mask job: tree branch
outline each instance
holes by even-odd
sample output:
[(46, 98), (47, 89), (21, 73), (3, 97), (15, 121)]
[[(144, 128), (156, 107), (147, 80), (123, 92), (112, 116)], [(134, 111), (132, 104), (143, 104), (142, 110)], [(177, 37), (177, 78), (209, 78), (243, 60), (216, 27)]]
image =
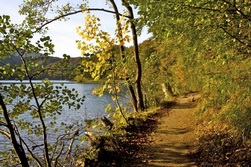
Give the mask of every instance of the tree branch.
[(51, 160), (49, 156), (48, 141), (47, 136), (47, 132), (46, 127), (43, 116), (42, 115), (41, 106), (39, 105), (39, 101), (35, 91), (35, 89), (34, 85), (32, 81), (32, 75), (31, 77), (27, 62), (26, 61), (24, 58), (25, 51), (22, 53), (17, 49), (15, 45), (14, 46), (14, 47), (18, 54), (24, 66), (25, 73), (31, 87), (32, 94), (35, 101), (35, 103), (37, 107), (37, 112), (39, 116), (39, 119), (42, 125), (43, 133), (44, 151), (45, 158), (46, 162), (46, 165), (49, 167), (51, 167)]
[(58, 155), (57, 156), (55, 160), (55, 167), (57, 167), (58, 161), (60, 157), (61, 156), (65, 145), (63, 144), (65, 143), (63, 143), (60, 150)]
[(24, 141), (19, 132), (16, 124), (13, 125), (15, 125), (15, 129), (17, 130), (15, 130), (18, 137), (19, 137), (20, 143), (24, 144), (24, 146), (25, 146), (27, 150), (35, 160), (37, 162), (39, 167), (42, 167), (42, 165), (38, 158), (36, 157), (30, 149), (25, 141)]
[(240, 43), (244, 45), (246, 45), (246, 43), (245, 43), (235, 36), (233, 35), (229, 32), (223, 27), (221, 26), (217, 26), (221, 29), (231, 37), (238, 41)]
[[(53, 22), (59, 20), (68, 16), (74, 15), (80, 13), (82, 13), (84, 11), (101, 11), (113, 14), (117, 14), (113, 11), (102, 8), (87, 8), (83, 10), (81, 9), (82, 10), (78, 10), (71, 12), (58, 16), (53, 19), (49, 20), (36, 29), (36, 31), (32, 33), (35, 33), (39, 31), (44, 27)], [(122, 14), (118, 14), (121, 15), (122, 17)]]
[[(0, 95), (0, 105), (2, 109), (4, 117), (4, 118), (6, 121), (7, 127), (9, 131), (9, 135), (8, 134), (7, 137), (9, 136), (10, 139), (13, 146), (17, 154), (22, 165), (23, 166), (29, 166), (28, 160), (26, 156), (24, 148), (23, 149), (22, 145), (18, 144), (18, 142), (15, 135), (15, 131), (10, 119), (7, 109), (6, 105), (5, 105), (1, 92)], [(6, 132), (5, 134), (7, 134)]]
[(199, 6), (185, 5), (182, 6), (186, 7), (196, 9), (208, 11), (212, 11), (219, 12), (222, 10), (217, 9), (207, 8)]
[(66, 153), (66, 159), (68, 156), (69, 158), (72, 150), (73, 144), (75, 140), (76, 136), (80, 135), (79, 134), (79, 128), (75, 130), (70, 138), (71, 140)]
[[(51, 155), (52, 159), (54, 159), (54, 157), (57, 151), (57, 149), (59, 145), (59, 141), (63, 140), (64, 137), (68, 135), (67, 134), (64, 134), (57, 136), (56, 142), (54, 148), (54, 150), (52, 152), (52, 157)], [(55, 159), (55, 166), (57, 162), (56, 161)], [(61, 144), (64, 145), (64, 144), (65, 143)]]
[(239, 12), (243, 17), (249, 21), (251, 21), (251, 16), (247, 15), (241, 10), (237, 8), (235, 4), (233, 4), (230, 2), (226, 0), (221, 0), (224, 2), (233, 7), (235, 11)]
[(7, 137), (9, 140), (11, 138), (10, 134), (6, 131), (0, 129), (0, 133)]

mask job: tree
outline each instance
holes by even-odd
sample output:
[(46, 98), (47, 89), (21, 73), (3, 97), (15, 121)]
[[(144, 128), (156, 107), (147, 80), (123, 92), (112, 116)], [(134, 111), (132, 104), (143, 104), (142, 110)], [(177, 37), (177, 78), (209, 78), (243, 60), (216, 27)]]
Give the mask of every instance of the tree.
[[(118, 8), (116, 4), (113, 0), (110, 1), (112, 5), (115, 12), (116, 17), (117, 31), (117, 38), (119, 39), (120, 51), (121, 57), (124, 63), (125, 63), (125, 48), (124, 44), (123, 31), (121, 23), (120, 14), (118, 10)], [(132, 85), (129, 78), (127, 77), (123, 80), (126, 80), (128, 87), (128, 89), (130, 93), (132, 100), (133, 106), (135, 111), (138, 111), (139, 105), (137, 104), (137, 100), (138, 101), (136, 96)]]
[(123, 0), (122, 1), (122, 2), (126, 8), (128, 12), (128, 14), (130, 25), (132, 35), (134, 50), (134, 55), (137, 69), (136, 82), (137, 101), (137, 106), (139, 110), (144, 110), (144, 103), (142, 91), (141, 86), (142, 70), (140, 58), (139, 53), (139, 46), (137, 37), (137, 33), (136, 26), (134, 22), (134, 17), (133, 10), (131, 6), (127, 1)]
[[(64, 135), (59, 135), (55, 143), (54, 147), (48, 143), (48, 136), (47, 132), (51, 130), (55, 124), (56, 115), (61, 114), (62, 105), (67, 105), (70, 107), (80, 108), (77, 104), (81, 102), (77, 97), (77, 93), (69, 90), (65, 87), (61, 86), (54, 88), (50, 81), (44, 80), (42, 84), (35, 84), (31, 81), (45, 71), (49, 70), (35, 63), (34, 57), (26, 56), (30, 53), (38, 53), (42, 52), (45, 58), (53, 52), (53, 45), (49, 37), (45, 36), (48, 24), (58, 20), (64, 19), (68, 16), (82, 12), (88, 6), (84, 3), (78, 5), (78, 11), (68, 4), (58, 10), (59, 14), (51, 20), (46, 18), (46, 13), (52, 9), (54, 1), (41, 1), (31, 0), (26, 2), (21, 7), (20, 13), (26, 15), (26, 20), (20, 25), (12, 25), (8, 16), (1, 16), (1, 52), (2, 58), (16, 53), (20, 58), (22, 65), (11, 68), (8, 64), (0, 68), (5, 77), (14, 76), (19, 80), (28, 79), (30, 86), (22, 85), (19, 87), (15, 85), (7, 86), (1, 86), (1, 111), (4, 116), (1, 120), (2, 134), (11, 139), (15, 151), (24, 167), (28, 164), (32, 164), (32, 159), (36, 162), (38, 166), (51, 166), (63, 161), (61, 157), (65, 149), (65, 145), (63, 141), (69, 139)], [(129, 15), (123, 18), (129, 18), (129, 22), (131, 26), (135, 48), (134, 55), (138, 71), (136, 79), (137, 103), (136, 109), (144, 110), (143, 100), (140, 83), (141, 79), (141, 67), (139, 58), (136, 28), (133, 21), (133, 16), (132, 9), (128, 3), (122, 1), (128, 11)], [(26, 128), (26, 133), (36, 134), (38, 136), (43, 135), (43, 144), (36, 143), (31, 147), (26, 139), (21, 135)], [(37, 119), (41, 124), (35, 125), (22, 118), (22, 115), (28, 113), (33, 119)], [(114, 14), (118, 16), (123, 16), (116, 11), (102, 9), (87, 9), (90, 10), (95, 10), (107, 12)], [(32, 150), (40, 147), (43, 150), (44, 158), (37, 155)], [(31, 39), (36, 32), (43, 36), (34, 44)], [(51, 128), (49, 128), (44, 120), (48, 116), (54, 119), (49, 122)], [(131, 93), (135, 98), (133, 88), (129, 85)], [(16, 98), (26, 99), (15, 103)], [(6, 152), (6, 157), (12, 155), (12, 152)], [(14, 108), (7, 107), (12, 103), (14, 104)], [(114, 54), (111, 54), (111, 60), (113, 61)], [(61, 148), (57, 148), (59, 144), (63, 144)], [(113, 81), (120, 78), (112, 77)], [(117, 95), (117, 88), (115, 87), (114, 91)], [(124, 44), (120, 43), (121, 49)], [(114, 75), (118, 75), (113, 70)], [(56, 97), (60, 101), (55, 101)], [(121, 55), (125, 54), (122, 50)], [(113, 0), (110, 2), (115, 4)], [(114, 63), (112, 61), (112, 68)], [(105, 62), (109, 64), (110, 62)]]
[[(49, 19), (45, 17), (45, 12), (46, 14), (49, 10), (53, 10), (52, 3), (55, 1), (36, 1), (32, 0), (34, 1), (28, 1), (22, 5), (21, 13), (27, 15), (27, 19), (30, 23), (34, 23), (36, 19), (36, 25), (37, 23), (40, 27), (36, 30), (39, 31), (41, 27), (42, 28), (55, 21), (66, 18), (68, 16), (80, 13), (84, 10), (87, 11), (101, 11), (110, 13), (115, 15), (116, 17), (117, 22), (118, 36), (122, 36), (124, 34), (120, 34), (120, 24), (118, 24), (119, 18), (122, 14), (120, 13), (119, 12), (117, 7), (115, 1), (111, 0), (112, 1), (108, 1), (111, 5), (113, 7), (114, 11), (110, 10), (95, 8), (88, 8), (87, 3), (78, 4), (76, 9), (75, 9), (69, 4), (67, 4), (60, 9), (62, 10), (59, 10), (59, 15), (52, 19)], [(138, 44), (136, 27), (134, 21), (134, 17), (132, 8), (129, 3), (125, 1), (121, 1), (121, 2), (125, 7), (128, 11), (125, 18), (129, 18), (130, 28), (132, 33), (134, 49), (135, 66), (137, 70), (137, 75), (135, 81), (135, 86), (136, 94), (135, 96), (134, 90), (131, 83), (128, 82), (128, 88), (132, 98), (135, 110), (144, 110), (143, 93), (142, 95), (141, 84), (142, 69), (139, 56)], [(121, 56), (124, 56), (123, 50), (124, 44), (120, 43), (121, 47)], [(36, 11), (32, 10), (36, 8)], [(124, 79), (128, 81), (130, 80), (126, 79)], [(122, 39), (119, 40), (123, 40), (123, 37)]]
[[(251, 14), (250, 9), (250, 1), (240, 0), (220, 0), (216, 1), (206, 0), (197, 0), (177, 1), (165, 0), (160, 3), (155, 1), (132, 0), (131, 2), (138, 7), (140, 16), (139, 22), (143, 25), (149, 25), (149, 31), (153, 33), (155, 38), (162, 40), (162, 45), (159, 46), (166, 50), (161, 52), (164, 54), (160, 61), (164, 62), (169, 59), (174, 59), (175, 66), (169, 65), (165, 68), (172, 74), (172, 79), (178, 80), (182, 81), (179, 89), (188, 88), (192, 90), (202, 91), (203, 98), (198, 112), (204, 119), (200, 122), (205, 122), (205, 126), (212, 126), (212, 122), (216, 125), (231, 127), (239, 132), (244, 131), (250, 134), (250, 126), (247, 119), (240, 121), (242, 119), (249, 117), (249, 110), (250, 104), (245, 102), (249, 97), (250, 89), (249, 80), (246, 76), (250, 75), (250, 19)], [(245, 103), (239, 103), (242, 99)]]
[[(174, 2), (167, 0), (161, 3), (153, 2), (148, 2), (140, 0), (135, 0), (131, 2), (139, 8), (139, 13), (141, 16), (140, 22), (144, 25), (147, 24), (149, 27), (149, 31), (153, 32), (155, 36), (162, 37), (166, 38), (173, 35), (189, 35), (192, 43), (198, 39), (206, 39), (208, 44), (212, 45), (218, 39), (223, 36), (232, 44), (237, 48), (250, 48), (247, 40), (248, 40), (250, 16), (249, 6), (251, 5), (249, 1), (228, 0), (210, 1), (212, 0), (188, 1), (176, 1)], [(159, 10), (151, 10), (156, 8)]]
[[(52, 83), (48, 80), (44, 79), (41, 84), (33, 83), (33, 79), (34, 79), (44, 72), (50, 70), (36, 64), (37, 57), (27, 56), (31, 53), (43, 53), (42, 58), (44, 59), (53, 52), (53, 45), (51, 42), (50, 37), (42, 35), (42, 36), (34, 45), (31, 41), (34, 34), (34, 27), (30, 27), (25, 21), (20, 25), (15, 25), (10, 22), (10, 17), (5, 15), (0, 17), (0, 37), (1, 59), (9, 56), (15, 54), (19, 57), (22, 64), (10, 68), (9, 64), (1, 66), (1, 71), (5, 79), (12, 76), (21, 81), (27, 78), (28, 82), (28, 85), (24, 84), (16, 85), (17, 84), (5, 85), (0, 85), (0, 133), (5, 136), (9, 140), (13, 147), (6, 150), (1, 150), (1, 152), (4, 156), (6, 165), (15, 165), (21, 163), (22, 166), (28, 166), (35, 163), (39, 166), (48, 166), (57, 165), (65, 160), (61, 157), (66, 149), (67, 151), (66, 145), (71, 140), (68, 136), (72, 136), (74, 126), (67, 128), (68, 125), (61, 124), (67, 132), (69, 130), (68, 135), (61, 129), (55, 128), (57, 116), (62, 113), (62, 106), (66, 104), (70, 108), (78, 109), (84, 98), (78, 96), (77, 92), (74, 90), (70, 90), (65, 86), (62, 85), (54, 87)], [(48, 131), (54, 131), (55, 135), (56, 135), (55, 142), (49, 141), (53, 138), (48, 137)], [(29, 139), (27, 135), (32, 135), (31, 134), (35, 136)], [(36, 140), (41, 136), (43, 140)], [(36, 150), (42, 150), (43, 157), (40, 152)], [(63, 154), (67, 157), (70, 155)], [(13, 156), (15, 154), (18, 156)]]

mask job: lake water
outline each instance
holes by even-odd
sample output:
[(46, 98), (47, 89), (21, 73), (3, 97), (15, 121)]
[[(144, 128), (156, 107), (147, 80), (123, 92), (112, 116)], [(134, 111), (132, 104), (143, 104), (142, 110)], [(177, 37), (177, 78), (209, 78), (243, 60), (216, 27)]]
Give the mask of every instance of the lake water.
[[(114, 106), (115, 106), (114, 102), (111, 99), (111, 95), (105, 93), (102, 97), (92, 94), (92, 90), (99, 85), (95, 84), (78, 84), (73, 82), (63, 81), (51, 81), (56, 85), (62, 83), (70, 89), (74, 88), (74, 89), (78, 91), (79, 97), (85, 96), (85, 100), (84, 103), (79, 110), (74, 110), (70, 109), (69, 111), (68, 107), (63, 108), (62, 114), (58, 116), (57, 117), (57, 122), (61, 123), (62, 122), (66, 123), (67, 124), (73, 124), (77, 122), (84, 122), (85, 119), (93, 119), (99, 117), (99, 118), (104, 116), (108, 114), (104, 111), (104, 110), (106, 106), (110, 103)], [(0, 134), (0, 150), (2, 150), (4, 145), (8, 142), (5, 137)], [(20, 82), (18, 81), (0, 81), (1, 85), (7, 85), (15, 83), (16, 84), (20, 84)], [(128, 99), (124, 99), (121, 103), (128, 103)], [(26, 80), (21, 83), (25, 84), (29, 83)], [(34, 81), (37, 82), (42, 82), (40, 81)], [(56, 126), (60, 126), (60, 123), (59, 125)], [(1, 114), (0, 117), (2, 117)]]
[[(85, 96), (85, 100), (84, 103), (79, 110), (74, 110), (70, 109), (69, 111), (68, 107), (63, 108), (63, 111), (61, 115), (57, 118), (60, 119), (66, 123), (72, 123), (78, 121), (83, 121), (86, 119), (92, 119), (97, 117), (101, 117), (105, 115), (107, 115), (108, 114), (104, 112), (104, 108), (110, 103), (114, 104), (114, 103), (111, 99), (111, 95), (107, 94), (104, 94), (104, 95), (100, 97), (94, 94), (92, 94), (92, 90), (99, 85), (95, 84), (80, 84), (73, 82), (65, 81), (61, 81), (55, 80), (57, 81), (51, 81), (56, 85), (62, 83), (70, 89), (74, 88), (74, 89), (78, 91), (79, 97), (81, 97)], [(0, 83), (4, 85), (8, 85), (13, 83), (17, 84), (21, 84), (19, 81), (0, 81)], [(23, 81), (22, 84), (29, 84), (28, 83), (28, 81)], [(40, 81), (33, 81), (36, 83), (42, 82)]]

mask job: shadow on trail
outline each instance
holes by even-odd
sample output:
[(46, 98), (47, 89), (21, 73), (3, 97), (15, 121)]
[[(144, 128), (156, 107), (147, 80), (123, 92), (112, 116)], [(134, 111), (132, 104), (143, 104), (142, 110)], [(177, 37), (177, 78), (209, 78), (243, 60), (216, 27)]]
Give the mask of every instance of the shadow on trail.
[(146, 157), (143, 166), (152, 167), (165, 167), (169, 166), (173, 167), (180, 166), (195, 166), (195, 164), (189, 155), (189, 152), (193, 150), (194, 146), (195, 137), (193, 135), (194, 130), (193, 125), (194, 121), (192, 115), (193, 110), (196, 106), (197, 100), (199, 96), (195, 94), (194, 96), (182, 97), (177, 98), (174, 105), (170, 106), (169, 112), (164, 116), (162, 118), (158, 127), (151, 138), (152, 142), (148, 148), (145, 151)]
[[(166, 164), (172, 163), (173, 164), (176, 166), (187, 164), (187, 166), (191, 165), (191, 163), (189, 159), (187, 154), (181, 153), (180, 150), (186, 150), (190, 148), (190, 146), (181, 144), (181, 145), (166, 144), (164, 145), (159, 145), (159, 147), (155, 149), (157, 153), (152, 157), (150, 157), (148, 161), (152, 163), (146, 165), (152, 167), (167, 166)], [(159, 164), (154, 164), (155, 162)], [(160, 157), (162, 158), (159, 158)]]
[(187, 128), (173, 128), (169, 130), (160, 130), (157, 132), (170, 135), (175, 135), (184, 134), (191, 131), (191, 129)]
[[(166, 144), (157, 145), (152, 148), (152, 150), (155, 150), (155, 154), (149, 157), (148, 162), (152, 162), (149, 164), (147, 164), (147, 166), (152, 167), (165, 167), (170, 163), (175, 165), (176, 166), (182, 165), (183, 166), (191, 166), (191, 162), (187, 153), (183, 153), (182, 149), (183, 150), (185, 151), (191, 148), (191, 145), (189, 145), (185, 143), (176, 143), (168, 142), (167, 140)], [(177, 135), (177, 137), (182, 134), (188, 133), (192, 130), (188, 128), (173, 128), (170, 130), (160, 130), (159, 133), (161, 133), (169, 135)], [(157, 163), (156, 165), (153, 163)]]
[(171, 109), (189, 109), (197, 107), (196, 106), (196, 102), (189, 102), (187, 103), (176, 103), (176, 105), (172, 106)]

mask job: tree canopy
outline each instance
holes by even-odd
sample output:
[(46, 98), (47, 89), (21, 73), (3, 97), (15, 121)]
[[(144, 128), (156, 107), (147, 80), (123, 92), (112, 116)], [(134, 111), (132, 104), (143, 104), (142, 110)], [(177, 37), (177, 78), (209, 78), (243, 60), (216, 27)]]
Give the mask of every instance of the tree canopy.
[(137, 6), (141, 17), (138, 21), (140, 25), (149, 25), (149, 30), (157, 40), (153, 40), (153, 44), (157, 42), (155, 49), (150, 48), (148, 52), (153, 56), (158, 55), (160, 66), (167, 72), (165, 76), (162, 80), (168, 80), (176, 93), (185, 92), (189, 90), (196, 91), (201, 91), (204, 95), (198, 113), (206, 116), (203, 120), (207, 126), (216, 126), (219, 124), (212, 124), (211, 121), (220, 122), (227, 126), (234, 126), (239, 132), (243, 131), (250, 133), (250, 129), (248, 121), (240, 121), (240, 119), (248, 118), (250, 113), (248, 100), (250, 100), (248, 95), (250, 92), (249, 86), (250, 65), (250, 5), (250, 1), (240, 0), (217, 0), (219, 1), (203, 0), (172, 1), (166, 0), (161, 2), (136, 0), (131, 2)]
[[(77, 43), (78, 47), (82, 52), (81, 66), (77, 66), (75, 79), (79, 81), (86, 81), (86, 79), (103, 80), (103, 85), (93, 91), (101, 95), (106, 91), (112, 94), (116, 105), (114, 110), (109, 104), (107, 108), (113, 114), (112, 118), (122, 118), (122, 122), (126, 124), (130, 123), (127, 112), (120, 103), (119, 93), (124, 85), (128, 88), (134, 111), (142, 111), (149, 107), (160, 106), (164, 100), (172, 100), (174, 96), (195, 91), (200, 92), (202, 96), (196, 111), (200, 127), (206, 129), (220, 130), (224, 129), (237, 135), (249, 138), (251, 133), (250, 116), (251, 87), (250, 83), (251, 59), (250, 55), (251, 47), (251, 2), (247, 0), (164, 0), (160, 1), (148, 0), (120, 0), (124, 10), (120, 11), (118, 7), (118, 1), (111, 0), (105, 1), (110, 5), (108, 9), (98, 8), (90, 8), (87, 0), (74, 6), (69, 3), (55, 7), (56, 0), (25, 0), (20, 7), (20, 13), (27, 17), (22, 24), (17, 25), (10, 22), (10, 16), (0, 16), (0, 58), (4, 59), (16, 54), (20, 57), (20, 64), (13, 67), (8, 63), (0, 67), (1, 76), (7, 77), (15, 77), (19, 80), (29, 79), (30, 87), (23, 85), (19, 87), (15, 85), (8, 87), (0, 85), (0, 101), (1, 107), (0, 114), (0, 132), (10, 139), (22, 165), (27, 165), (28, 160), (31, 156), (41, 167), (44, 163), (48, 166), (60, 160), (56, 155), (62, 155), (59, 147), (53, 154), (49, 154), (49, 150), (54, 148), (48, 144), (46, 133), (50, 127), (44, 124), (45, 117), (55, 118), (55, 115), (60, 114), (61, 107), (66, 104), (70, 107), (77, 109), (81, 103), (75, 90), (69, 90), (61, 85), (55, 90), (50, 81), (44, 80), (42, 85), (33, 84), (32, 79), (51, 69), (37, 63), (36, 58), (27, 55), (31, 53), (42, 53), (45, 59), (54, 52), (54, 45), (46, 32), (48, 25), (59, 20), (65, 20), (72, 15), (85, 13), (85, 22), (77, 28), (77, 32), (81, 38)], [(32, 153), (31, 149), (21, 137), (18, 128), (25, 128), (30, 133), (43, 136), (44, 159), (40, 161), (38, 157)], [(115, 37), (103, 30), (99, 19), (92, 11), (106, 12), (113, 15), (115, 19), (110, 22), (116, 26)], [(138, 35), (145, 26), (153, 36), (139, 45)], [(28, 111), (33, 119), (40, 119), (40, 126), (30, 123), (22, 119), (16, 119)], [(32, 42), (35, 33), (41, 37), (36, 42)], [(55, 18), (48, 18), (49, 12), (54, 12)], [(17, 97), (24, 98), (23, 101), (14, 102)], [(11, 157), (14, 152), (7, 152), (6, 156)], [(5, 107), (14, 103), (14, 107), (10, 109)], [(29, 151), (29, 157), (23, 152)], [(133, 46), (126, 46), (130, 41)], [(56, 123), (51, 120), (51, 127)], [(35, 105), (30, 102), (35, 99)], [(67, 61), (62, 64), (67, 66)], [(137, 10), (137, 18), (134, 17)], [(66, 55), (66, 60), (70, 58)]]

